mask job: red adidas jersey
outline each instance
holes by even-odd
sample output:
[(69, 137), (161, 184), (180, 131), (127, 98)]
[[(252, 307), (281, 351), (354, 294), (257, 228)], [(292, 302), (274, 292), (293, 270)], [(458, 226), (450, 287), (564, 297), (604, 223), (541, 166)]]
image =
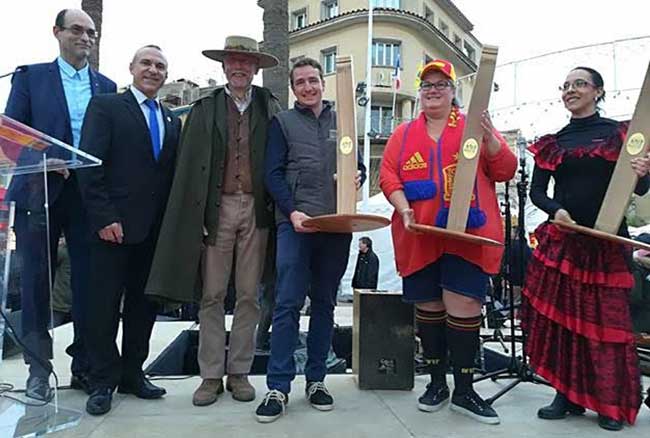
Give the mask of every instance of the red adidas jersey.
[[(479, 266), (485, 273), (494, 274), (499, 273), (503, 249), (498, 247), (481, 246), (450, 239), (444, 239), (432, 235), (416, 234), (405, 230), (401, 215), (396, 210), (393, 214), (391, 227), (397, 270), (401, 276), (407, 276), (416, 272), (435, 261), (444, 253), (456, 255)], [(437, 160), (426, 161), (416, 152), (407, 157), (400, 158), (404, 133), (408, 122), (397, 127), (389, 139), (384, 152), (380, 172), (380, 186), (387, 199), (394, 191), (403, 189), (402, 175), (412, 172), (429, 173), (426, 166), (434, 166), (432, 175), (442, 175), (443, 182), (434, 177), (438, 191), (443, 190), (442, 196), (437, 195), (429, 199), (411, 202), (410, 206), (414, 210), (416, 223), (434, 225), (435, 218), (443, 202), (450, 200), (456, 164), (446, 161), (440, 173)], [(517, 159), (500, 134), (496, 133), (501, 143), (501, 150), (495, 156), (487, 157), (487, 148), (482, 146), (477, 173), (476, 191), (480, 200), (480, 207), (485, 213), (487, 220), (485, 225), (467, 232), (503, 242), (503, 233), (502, 222), (495, 189), (495, 182), (509, 181), (514, 175), (517, 165)], [(455, 130), (445, 130), (443, 147), (447, 156), (457, 156), (464, 126), (464, 120), (460, 120)], [(417, 129), (415, 121), (408, 134), (407, 141), (436, 143), (426, 134), (426, 128)]]

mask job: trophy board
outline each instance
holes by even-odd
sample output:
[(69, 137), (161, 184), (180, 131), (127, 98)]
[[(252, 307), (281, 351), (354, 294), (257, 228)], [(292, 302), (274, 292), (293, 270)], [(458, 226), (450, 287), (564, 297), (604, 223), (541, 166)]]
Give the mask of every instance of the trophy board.
[(485, 45), (483, 49), (475, 83), (467, 115), (455, 173), (448, 220), (446, 228), (420, 224), (413, 225), (409, 228), (419, 232), (438, 235), (442, 237), (469, 242), (479, 245), (502, 246), (502, 243), (495, 240), (466, 233), (466, 227), (480, 154), (480, 149), (483, 135), (481, 125), (482, 113), (487, 109), (491, 93), (498, 52), (498, 47)]
[(644, 156), (648, 151), (648, 141), (650, 137), (650, 66), (649, 64), (637, 103), (633, 118), (629, 125), (626, 138), (619, 155), (606, 193), (593, 228), (565, 222), (552, 220), (552, 223), (567, 229), (595, 237), (612, 241), (637, 248), (650, 249), (649, 245), (616, 235), (622, 222), (635, 187), (638, 181), (638, 177), (632, 168), (630, 163), (631, 159)]
[(384, 227), (390, 224), (390, 220), (382, 216), (356, 213), (357, 192), (355, 182), (358, 167), (357, 158), (357, 142), (355, 104), (355, 90), (353, 77), (352, 58), (346, 55), (345, 57), (337, 57), (337, 100), (337, 213), (310, 218), (303, 222), (304, 226), (316, 229), (321, 232), (344, 233), (368, 231)]

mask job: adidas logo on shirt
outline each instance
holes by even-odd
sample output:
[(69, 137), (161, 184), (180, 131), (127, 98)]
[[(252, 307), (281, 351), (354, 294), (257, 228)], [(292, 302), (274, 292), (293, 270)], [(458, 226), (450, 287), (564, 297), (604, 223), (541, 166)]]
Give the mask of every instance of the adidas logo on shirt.
[(405, 171), (425, 169), (427, 168), (427, 164), (421, 156), (420, 152), (416, 152), (407, 160), (402, 169)]

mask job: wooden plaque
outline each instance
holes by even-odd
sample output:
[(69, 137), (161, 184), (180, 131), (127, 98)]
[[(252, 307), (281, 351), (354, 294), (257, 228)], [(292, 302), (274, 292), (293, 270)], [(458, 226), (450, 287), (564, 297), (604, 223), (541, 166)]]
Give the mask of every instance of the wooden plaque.
[(630, 165), (630, 159), (637, 157), (643, 157), (648, 150), (648, 142), (650, 138), (650, 65), (649, 65), (637, 103), (633, 118), (629, 126), (625, 143), (622, 148), (613, 173), (604, 199), (595, 224), (594, 228), (607, 233), (616, 234), (624, 217), (628, 204), (638, 180), (637, 176)]
[(325, 215), (305, 220), (304, 225), (308, 227), (315, 228), (319, 231), (323, 232), (338, 233), (345, 233), (371, 231), (391, 224), (390, 219), (375, 215), (357, 214), (334, 214), (332, 215)]
[(482, 138), (481, 118), (482, 114), (488, 107), (493, 81), (498, 51), (498, 47), (486, 45), (483, 49), (475, 83), (466, 119), (463, 136), (458, 155), (458, 162), (455, 173), (448, 220), (446, 229), (461, 232), (465, 232), (476, 177), (477, 167), (480, 155)]
[(617, 234), (638, 179), (630, 164), (631, 158), (642, 157), (648, 152), (648, 141), (650, 137), (650, 66), (649, 64), (644, 80), (632, 121), (630, 122), (625, 142), (622, 147), (595, 224), (593, 229), (581, 225), (551, 220), (554, 224), (573, 231), (637, 248), (641, 248), (650, 250), (650, 246), (630, 239), (619, 236)]
[(443, 238), (450, 238), (455, 240), (459, 240), (483, 246), (503, 246), (502, 243), (492, 239), (467, 233), (433, 226), (418, 224), (414, 224), (408, 227), (417, 232), (428, 234), (438, 235)]
[(337, 113), (337, 213), (333, 215), (318, 216), (304, 221), (306, 227), (314, 228), (321, 232), (344, 233), (359, 231), (368, 231), (384, 227), (390, 224), (390, 220), (381, 216), (356, 213), (357, 191), (355, 187), (355, 178), (358, 170), (355, 101), (355, 93), (352, 58), (348, 56), (337, 57), (337, 95), (336, 99)]
[(573, 223), (569, 223), (562, 221), (551, 220), (552, 223), (568, 230), (606, 240), (640, 249), (650, 250), (650, 244), (623, 237), (612, 233), (608, 233)]
[(358, 170), (357, 155), (357, 146), (355, 100), (353, 77), (353, 65), (351, 56), (337, 57), (336, 93), (337, 123), (337, 214), (356, 214), (356, 193), (354, 180)]
[(467, 115), (461, 144), (459, 149), (458, 162), (455, 173), (448, 220), (446, 228), (420, 224), (414, 225), (410, 228), (422, 233), (438, 235), (442, 237), (470, 242), (478, 245), (497, 246), (502, 246), (501, 242), (466, 233), (466, 227), (475, 181), (482, 139), (481, 118), (483, 112), (487, 109), (491, 92), (498, 51), (498, 47), (486, 45), (483, 49), (475, 83)]

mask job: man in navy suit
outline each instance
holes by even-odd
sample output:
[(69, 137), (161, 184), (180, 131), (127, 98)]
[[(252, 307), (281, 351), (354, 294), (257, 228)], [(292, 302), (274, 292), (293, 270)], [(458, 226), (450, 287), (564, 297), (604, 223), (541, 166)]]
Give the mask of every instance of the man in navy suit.
[[(18, 255), (22, 261), (22, 336), (28, 349), (25, 353), (25, 361), (30, 365), (26, 396), (43, 400), (50, 399), (49, 375), (51, 371), (52, 341), (48, 333), (50, 289), (47, 261), (48, 237), (52, 262), (56, 261), (56, 251), (61, 233), (65, 236), (71, 264), (72, 314), (74, 329), (74, 341), (66, 351), (73, 357), (71, 386), (77, 389), (89, 390), (87, 377), (88, 365), (84, 339), (84, 298), (89, 292), (87, 284), (88, 272), (88, 232), (85, 212), (82, 204), (75, 172), (63, 170), (51, 173), (47, 177), (50, 231), (48, 236), (45, 220), (45, 202), (43, 178), (39, 175), (18, 175), (13, 178), (6, 199), (15, 202), (16, 209), (15, 228)], [(88, 58), (97, 36), (93, 20), (84, 11), (70, 9), (59, 12), (52, 32), (59, 43), (60, 55), (54, 62), (19, 67), (14, 76), (5, 114), (67, 144), (78, 147), (83, 119), (88, 103), (93, 95), (116, 92), (115, 83), (89, 67)], [(27, 149), (18, 161), (29, 155)], [(56, 151), (50, 155), (56, 157)]]
[[(133, 83), (124, 93), (96, 96), (91, 100), (84, 121), (81, 140), (81, 149), (101, 159), (102, 166), (78, 170), (80, 186), (93, 238), (90, 247), (90, 293), (88, 299), (88, 319), (92, 320), (87, 332), (90, 373), (93, 390), (85, 408), (91, 415), (102, 415), (110, 410), (113, 390), (117, 387), (119, 392), (132, 394), (139, 398), (154, 399), (163, 397), (165, 390), (154, 385), (145, 378), (142, 367), (149, 353), (149, 341), (156, 315), (155, 306), (145, 298), (144, 291), (173, 177), (177, 145), (180, 135), (181, 121), (158, 102), (157, 95), (167, 77), (167, 60), (158, 46), (145, 46), (137, 51), (130, 65)], [(122, 308), (123, 328), (121, 358), (115, 342), (117, 334), (122, 296), (125, 300)]]

